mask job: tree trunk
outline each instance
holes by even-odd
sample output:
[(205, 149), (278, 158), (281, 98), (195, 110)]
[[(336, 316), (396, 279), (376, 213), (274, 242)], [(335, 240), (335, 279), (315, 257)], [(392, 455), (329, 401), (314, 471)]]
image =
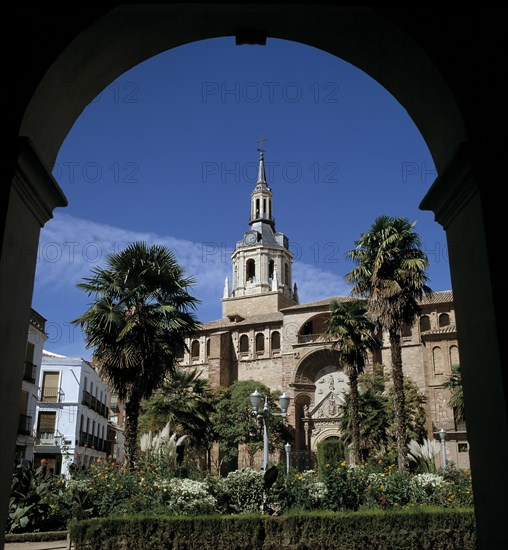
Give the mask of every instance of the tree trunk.
[(125, 404), (125, 411), (126, 415), (125, 422), (125, 453), (127, 466), (132, 469), (133, 468), (137, 449), (137, 439), (138, 421), (140, 405), (140, 397), (136, 394), (132, 394)]
[(356, 367), (354, 366), (349, 370), (350, 393), (351, 415), (352, 441), (352, 461), (354, 465), (358, 465), (361, 463), (360, 448), (360, 437), (359, 414), (359, 405), (358, 382), (358, 375)]
[(390, 331), (391, 360), (392, 364), (392, 379), (394, 390), (394, 404), (396, 440), (397, 444), (398, 467), (400, 471), (405, 471), (408, 469), (406, 424), (407, 425), (405, 405), (405, 397), (403, 383), (402, 356), (400, 338), (399, 333)]

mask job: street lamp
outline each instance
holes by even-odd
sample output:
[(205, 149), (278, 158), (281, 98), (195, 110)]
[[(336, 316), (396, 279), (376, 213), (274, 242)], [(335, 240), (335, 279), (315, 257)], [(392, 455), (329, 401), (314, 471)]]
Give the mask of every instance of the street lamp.
[(442, 467), (445, 468), (447, 467), (446, 450), (446, 445), (445, 441), (446, 435), (446, 430), (442, 427), (441, 427), (438, 433), (439, 433), (441, 443), (442, 463)]
[(281, 411), (280, 413), (275, 413), (270, 411), (268, 405), (268, 397), (264, 397), (264, 405), (262, 411), (260, 411), (262, 400), (263, 402), (263, 395), (256, 389), (250, 396), (253, 416), (257, 419), (263, 419), (263, 468), (266, 472), (268, 464), (268, 429), (269, 419), (273, 416), (282, 416), (284, 417), (288, 415), (287, 411), (290, 401), (290, 396), (284, 392), (279, 399), (279, 404)]
[(289, 474), (290, 468), (290, 461), (291, 445), (290, 443), (286, 443), (285, 445), (286, 459), (286, 470), (287, 474)]

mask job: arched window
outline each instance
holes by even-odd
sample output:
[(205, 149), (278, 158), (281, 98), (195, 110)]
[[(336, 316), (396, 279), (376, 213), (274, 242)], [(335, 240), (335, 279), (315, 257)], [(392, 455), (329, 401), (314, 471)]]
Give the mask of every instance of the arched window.
[(426, 315), (424, 315), (420, 317), (420, 332), (425, 332), (430, 330), (431, 328), (430, 321), (430, 317)]
[(284, 282), (286, 286), (289, 286), (289, 267), (288, 263), (285, 263), (284, 266)]
[(210, 355), (210, 339), (209, 337), (206, 341), (206, 353), (207, 359)]
[(460, 364), (459, 351), (458, 347), (456, 345), (452, 345), (449, 350), (450, 364), (451, 365), (458, 365)]
[(240, 337), (239, 345), (240, 353), (243, 354), (248, 354), (249, 350), (249, 337), (245, 334)]
[(436, 346), (437, 347), (434, 347), (432, 351), (433, 357), (433, 364), (434, 374), (439, 375), (444, 373), (444, 362), (443, 353), (441, 348)]
[(449, 314), (445, 313), (442, 313), (439, 317), (439, 327), (444, 327), (450, 325), (450, 318)]
[(404, 323), (402, 329), (402, 337), (405, 339), (410, 339), (412, 336), (412, 325), (408, 323)]
[(253, 259), (248, 259), (246, 265), (246, 275), (247, 281), (249, 281), (254, 282), (256, 273), (255, 272), (255, 260)]
[(280, 352), (280, 334), (278, 331), (274, 331), (271, 335), (271, 346), (272, 352)]
[(264, 351), (264, 334), (262, 333), (258, 333), (256, 336), (256, 341), (255, 339), (256, 347), (256, 353), (263, 353)]
[(200, 353), (200, 344), (198, 340), (193, 340), (191, 346), (191, 356), (192, 360), (196, 360), (199, 359)]

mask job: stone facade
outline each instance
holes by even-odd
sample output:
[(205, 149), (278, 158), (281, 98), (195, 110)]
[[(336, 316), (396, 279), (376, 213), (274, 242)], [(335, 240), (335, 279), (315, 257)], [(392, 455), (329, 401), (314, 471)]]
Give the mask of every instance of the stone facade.
[[(204, 323), (198, 335), (187, 342), (189, 350), (182, 359), (181, 367), (197, 367), (213, 386), (227, 386), (236, 380), (255, 379), (273, 389), (287, 392), (291, 397), (289, 422), (294, 429), (293, 449), (298, 452), (315, 450), (318, 443), (330, 436), (340, 436), (337, 416), (342, 394), (347, 391), (348, 379), (333, 347), (323, 334), (330, 314), (331, 303), (335, 300), (350, 300), (354, 298), (337, 296), (311, 303), (298, 304), (296, 284), (291, 288), (292, 257), (289, 252), (287, 237), (275, 232), (271, 206), (272, 196), (265, 181), (263, 153), (261, 152), (259, 174), (251, 206), (251, 228), (238, 243), (232, 255), (233, 281), (231, 294), (226, 280), (223, 297), (223, 316), (220, 320)], [(421, 314), (413, 326), (404, 328), (402, 335), (402, 353), (404, 374), (413, 380), (426, 399), (427, 430), (429, 438), (438, 437), (437, 431), (442, 427), (447, 431), (447, 458), (462, 468), (469, 468), (468, 445), (464, 422), (456, 422), (453, 411), (448, 405), (450, 392), (442, 386), (451, 373), (451, 365), (460, 363), (455, 322), (455, 313), (452, 291), (436, 292), (421, 303)], [(372, 370), (375, 363), (383, 363), (389, 375), (390, 353), (387, 335), (383, 335), (383, 349), (368, 357), (366, 371)], [(268, 219), (257, 219), (255, 197), (264, 196), (269, 198)], [(283, 281), (278, 278), (279, 268), (283, 273)]]

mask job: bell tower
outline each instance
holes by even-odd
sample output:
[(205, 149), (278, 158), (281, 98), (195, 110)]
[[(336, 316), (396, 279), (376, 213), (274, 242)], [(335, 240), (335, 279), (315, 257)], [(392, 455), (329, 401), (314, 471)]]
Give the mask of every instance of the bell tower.
[(244, 318), (265, 313), (274, 312), (298, 303), (296, 284), (292, 280), (292, 263), (293, 255), (289, 250), (289, 239), (282, 233), (276, 232), (272, 206), (273, 195), (266, 180), (263, 141), (261, 137), (259, 152), (259, 164), (257, 182), (251, 194), (249, 228), (244, 234), (243, 239), (237, 242), (232, 257), (232, 283), (230, 292), (228, 279), (226, 279), (223, 298), (223, 317), (233, 319)]

